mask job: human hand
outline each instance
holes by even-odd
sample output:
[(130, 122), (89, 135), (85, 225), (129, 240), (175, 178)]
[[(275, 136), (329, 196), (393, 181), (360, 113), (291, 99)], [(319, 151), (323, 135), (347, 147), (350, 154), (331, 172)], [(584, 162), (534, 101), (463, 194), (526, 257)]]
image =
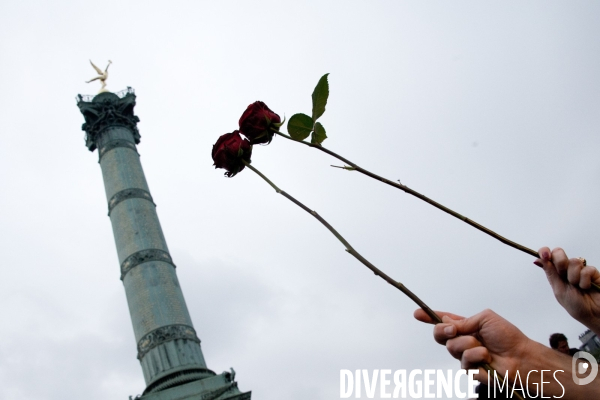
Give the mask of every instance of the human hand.
[[(509, 377), (512, 381), (512, 376), (522, 363), (522, 359), (532, 347), (532, 341), (515, 326), (491, 310), (486, 310), (471, 317), (467, 318), (444, 312), (438, 312), (443, 321), (434, 327), (434, 337), (437, 342), (445, 346), (453, 357), (461, 361), (461, 367), (465, 369), (479, 369), (480, 373), (476, 378), (481, 382), (487, 383), (487, 372), (480, 366), (484, 363), (490, 364), (497, 372), (503, 376), (509, 371)], [(423, 310), (419, 309), (414, 312), (415, 318), (423, 322), (431, 323), (433, 322)]]
[[(461, 367), (470, 369), (479, 368), (480, 373), (474, 377), (488, 386), (494, 380), (493, 376), (489, 382), (487, 373), (480, 365), (487, 362), (502, 378), (508, 375), (509, 384), (516, 389), (510, 393), (525, 394), (519, 388), (524, 387), (528, 396), (535, 398), (541, 393), (544, 398), (552, 397), (566, 400), (596, 398), (600, 392), (600, 379), (596, 379), (590, 384), (581, 386), (573, 382), (572, 358), (532, 340), (525, 335), (514, 325), (490, 310), (486, 310), (471, 317), (467, 318), (444, 312), (436, 312), (441, 316), (443, 321), (434, 327), (434, 337), (437, 342), (446, 346), (451, 355), (461, 361)], [(415, 318), (423, 322), (434, 323), (423, 310), (419, 309), (414, 312)]]
[(557, 300), (567, 311), (572, 317), (600, 335), (600, 293), (594, 290), (589, 290), (592, 282), (600, 285), (600, 273), (595, 267), (583, 265), (582, 259), (576, 258), (569, 259), (563, 249), (557, 247), (551, 251), (548, 247), (542, 247), (539, 251), (540, 259), (536, 260), (535, 264), (543, 268)]

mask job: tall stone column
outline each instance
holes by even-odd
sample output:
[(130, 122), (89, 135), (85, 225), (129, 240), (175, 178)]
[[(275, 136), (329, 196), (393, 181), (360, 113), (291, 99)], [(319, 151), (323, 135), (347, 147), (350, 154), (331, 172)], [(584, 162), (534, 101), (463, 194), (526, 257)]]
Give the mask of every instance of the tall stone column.
[(208, 369), (201, 350), (200, 341), (193, 326), (175, 271), (175, 265), (169, 252), (156, 211), (156, 206), (150, 193), (140, 161), (136, 145), (141, 141), (137, 127), (138, 117), (134, 115), (135, 95), (132, 89), (117, 93), (103, 92), (94, 97), (78, 95), (77, 104), (85, 119), (82, 129), (86, 132), (86, 145), (91, 152), (97, 149), (105, 187), (108, 209), (114, 235), (120, 267), (120, 274), (125, 290), (137, 346), (138, 356), (147, 386), (141, 398), (145, 400), (174, 400), (178, 399), (195, 400), (250, 399), (250, 392), (243, 393), (238, 390), (233, 370), (218, 375)]

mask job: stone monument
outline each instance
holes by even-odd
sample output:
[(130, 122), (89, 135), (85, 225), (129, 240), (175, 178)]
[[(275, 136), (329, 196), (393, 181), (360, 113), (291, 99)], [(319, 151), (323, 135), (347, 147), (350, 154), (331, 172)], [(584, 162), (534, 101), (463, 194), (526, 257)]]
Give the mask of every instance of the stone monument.
[(103, 91), (94, 96), (77, 95), (77, 104), (85, 119), (82, 129), (86, 132), (85, 143), (90, 152), (97, 149), (105, 187), (108, 211), (114, 235), (120, 266), (120, 274), (125, 290), (137, 346), (138, 356), (146, 383), (144, 393), (136, 400), (249, 400), (252, 392), (241, 392), (236, 385), (234, 370), (217, 375), (208, 369), (175, 272), (175, 264), (169, 252), (156, 211), (156, 206), (150, 193), (140, 161), (136, 145), (141, 141), (137, 126), (138, 117), (133, 114), (136, 98), (133, 88), (117, 93), (106, 91), (103, 79)]

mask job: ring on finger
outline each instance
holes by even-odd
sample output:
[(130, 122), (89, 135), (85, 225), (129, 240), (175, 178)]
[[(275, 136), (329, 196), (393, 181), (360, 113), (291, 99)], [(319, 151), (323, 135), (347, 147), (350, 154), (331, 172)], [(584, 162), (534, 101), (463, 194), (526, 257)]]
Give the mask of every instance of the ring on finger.
[(578, 257), (577, 259), (581, 261), (584, 267), (585, 265), (586, 267), (587, 263), (586, 259), (582, 257)]

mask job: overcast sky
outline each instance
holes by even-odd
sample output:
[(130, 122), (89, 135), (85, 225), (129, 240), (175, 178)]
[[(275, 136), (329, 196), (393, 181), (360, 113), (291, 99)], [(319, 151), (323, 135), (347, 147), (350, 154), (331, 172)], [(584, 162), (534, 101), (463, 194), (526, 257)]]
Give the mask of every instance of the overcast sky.
[[(218, 373), (233, 367), (241, 390), (252, 390), (254, 399), (329, 400), (339, 398), (339, 369), (459, 368), (459, 363), (433, 340), (431, 327), (413, 320), (414, 304), (353, 259), (326, 229), (247, 169), (231, 180), (213, 167), (209, 152), (218, 137), (237, 128), (238, 119), (249, 103), (261, 99), (282, 116), (311, 111), (310, 93), (323, 73), (330, 73), (330, 98), (322, 121), (329, 137), (323, 144), (359, 165), (412, 188), (529, 248), (562, 246), (570, 256), (584, 256), (592, 266), (600, 264), (598, 203), (600, 172), (600, 3), (596, 1), (179, 1), (108, 1), (98, 3), (69, 1), (4, 1), (0, 6), (0, 184), (0, 251), (2, 255), (0, 290), (0, 398), (5, 400), (126, 399), (145, 390), (119, 268), (97, 155), (85, 147), (75, 95), (98, 93), (99, 82), (84, 83), (96, 75), (88, 60), (102, 68), (112, 59), (108, 88), (117, 92), (131, 85), (136, 91), (141, 141), (138, 150), (208, 367)], [(532, 338), (545, 344), (551, 332), (564, 332), (574, 348), (585, 327), (571, 319), (555, 301), (543, 272), (532, 264), (535, 258), (508, 247), (413, 197), (354, 172), (331, 168), (338, 161), (320, 152), (278, 137), (268, 146), (254, 147), (253, 165), (336, 227), (364, 257), (411, 289), (433, 308), (469, 316), (488, 307), (507, 318)]]

